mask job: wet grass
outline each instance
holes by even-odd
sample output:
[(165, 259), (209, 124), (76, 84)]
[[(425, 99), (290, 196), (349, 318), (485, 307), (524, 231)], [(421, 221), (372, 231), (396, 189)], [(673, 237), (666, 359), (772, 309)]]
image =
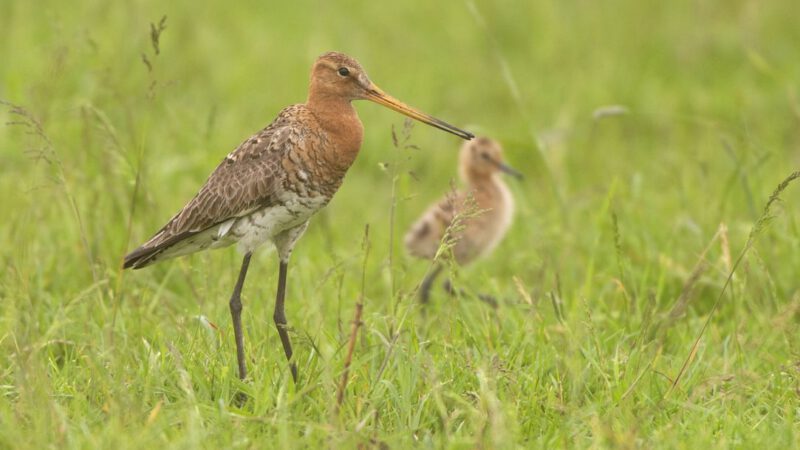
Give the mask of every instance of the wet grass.
[[(238, 4), (131, 2), (124, 5), (88, 0), (73, 5), (51, 2), (0, 2), (0, 119), (11, 124), (0, 128), (0, 299), (0, 448), (284, 447), (571, 448), (789, 448), (798, 446), (800, 270), (800, 189), (792, 179), (800, 163), (800, 34), (789, 1), (674, 2), (655, 5), (623, 0), (601, 6), (579, 2), (534, 2), (514, 8), (476, 0), (454, 5), (357, 3)], [(318, 54), (334, 48), (356, 56), (382, 88), (422, 110), (504, 143), (509, 161), (527, 175), (523, 183), (510, 182), (518, 206), (515, 224), (495, 254), (473, 267), (448, 269), (455, 288), (498, 298), (497, 310), (470, 297), (452, 298), (438, 287), (426, 312), (414, 300), (415, 289), (431, 265), (407, 258), (399, 240), (423, 208), (452, 186), (459, 141), (421, 124), (406, 131), (398, 114), (363, 102), (357, 106), (366, 129), (363, 151), (333, 203), (313, 220), (291, 263), (286, 307), (301, 381), (294, 386), (271, 318), (278, 263), (270, 251), (255, 255), (242, 299), (251, 380), (239, 383), (227, 302), (241, 261), (234, 249), (203, 253), (131, 273), (119, 270), (123, 254), (145, 239), (187, 201), (221, 158), (288, 104), (304, 100), (309, 65)], [(360, 302), (361, 327), (352, 326)]]

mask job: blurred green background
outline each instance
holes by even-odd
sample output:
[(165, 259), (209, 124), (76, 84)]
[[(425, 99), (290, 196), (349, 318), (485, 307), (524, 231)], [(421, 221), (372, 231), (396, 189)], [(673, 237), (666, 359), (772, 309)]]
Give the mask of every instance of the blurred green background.
[[(276, 447), (476, 448), (586, 447), (787, 448), (798, 445), (800, 263), (797, 188), (789, 184), (739, 266), (716, 311), (712, 308), (772, 190), (800, 164), (800, 34), (793, 1), (638, 1), (424, 2), (73, 2), (0, 1), (0, 117), (10, 125), (0, 127), (0, 297), (0, 448)], [(439, 289), (424, 314), (412, 297), (429, 264), (406, 257), (400, 244), (406, 227), (456, 180), (457, 138), (417, 123), (407, 137), (418, 149), (393, 146), (392, 128), (402, 135), (403, 117), (376, 105), (358, 102), (366, 132), (362, 152), (333, 202), (315, 220), (293, 254), (287, 308), (301, 374), (300, 385), (292, 385), (271, 319), (278, 264), (272, 252), (255, 257), (244, 293), (246, 338), (252, 374), (248, 384), (237, 382), (227, 302), (241, 258), (233, 249), (200, 254), (127, 274), (118, 269), (123, 255), (152, 234), (193, 195), (217, 163), (246, 137), (268, 124), (282, 107), (305, 100), (309, 68), (318, 55), (331, 49), (356, 57), (379, 86), (416, 108), (503, 143), (508, 161), (527, 175), (524, 183), (509, 182), (518, 205), (515, 224), (494, 255), (468, 268), (450, 268), (455, 285), (501, 298), (497, 311), (471, 298), (449, 298)], [(364, 296), (365, 314), (342, 410), (333, 407), (355, 302), (360, 298), (365, 225), (370, 225)], [(150, 30), (166, 16), (157, 51)], [(251, 396), (243, 406), (231, 401), (239, 389)], [(691, 361), (674, 391), (670, 387), (691, 353)], [(696, 354), (690, 350), (710, 315)], [(209, 332), (200, 315), (220, 328)]]

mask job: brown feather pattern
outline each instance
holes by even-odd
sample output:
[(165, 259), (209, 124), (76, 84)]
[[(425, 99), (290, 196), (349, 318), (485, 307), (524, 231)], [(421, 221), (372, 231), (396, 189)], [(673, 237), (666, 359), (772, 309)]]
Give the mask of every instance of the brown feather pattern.
[(278, 204), (286, 194), (292, 193), (304, 197), (320, 195), (330, 198), (341, 183), (344, 173), (340, 175), (312, 177), (329, 164), (318, 153), (328, 139), (321, 127), (314, 127), (316, 120), (313, 113), (304, 105), (294, 105), (283, 109), (271, 124), (243, 142), (220, 163), (191, 201), (148, 241), (125, 257), (124, 267), (141, 268), (156, 261), (158, 255), (177, 243), (185, 240), (196, 234), (234, 218), (246, 216), (254, 211)]

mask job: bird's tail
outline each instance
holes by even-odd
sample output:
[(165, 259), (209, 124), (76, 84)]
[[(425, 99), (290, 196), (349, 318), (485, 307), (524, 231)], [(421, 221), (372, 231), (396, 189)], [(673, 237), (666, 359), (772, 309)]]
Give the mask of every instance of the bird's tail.
[(151, 247), (144, 245), (134, 250), (125, 256), (123, 264), (123, 269), (139, 269), (148, 266), (156, 261), (156, 256), (163, 251), (163, 248), (155, 247)]

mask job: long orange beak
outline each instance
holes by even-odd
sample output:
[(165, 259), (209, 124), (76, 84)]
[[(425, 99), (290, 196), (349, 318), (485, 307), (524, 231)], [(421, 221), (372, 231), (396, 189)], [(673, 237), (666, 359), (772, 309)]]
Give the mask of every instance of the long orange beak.
[(453, 134), (466, 140), (470, 140), (475, 137), (472, 133), (465, 131), (434, 117), (417, 110), (407, 105), (383, 91), (374, 84), (371, 84), (366, 90), (366, 99), (382, 105), (409, 117), (427, 124), (439, 129)]

